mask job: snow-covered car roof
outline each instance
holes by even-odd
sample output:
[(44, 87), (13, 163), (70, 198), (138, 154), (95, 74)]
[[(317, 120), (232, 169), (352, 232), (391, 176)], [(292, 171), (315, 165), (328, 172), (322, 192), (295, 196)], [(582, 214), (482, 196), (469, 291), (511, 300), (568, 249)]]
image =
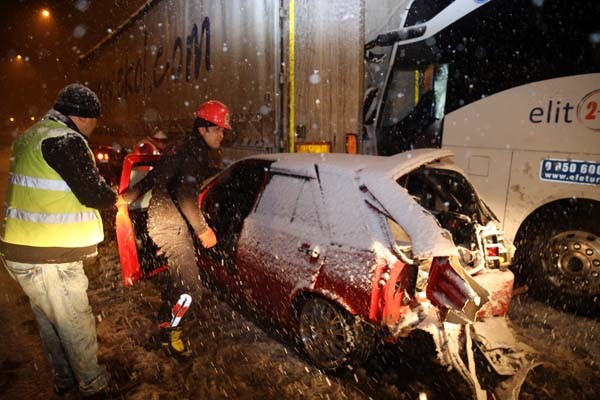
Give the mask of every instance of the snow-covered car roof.
[(352, 155), (340, 153), (280, 153), (256, 155), (248, 158), (269, 160), (274, 161), (272, 168), (310, 177), (316, 177), (314, 165), (318, 165), (321, 168), (333, 168), (343, 171), (358, 173), (364, 169), (364, 173), (372, 173), (389, 176), (395, 179), (425, 164), (447, 157), (453, 156), (452, 151), (445, 149), (417, 149), (387, 157), (366, 155)]
[[(441, 228), (435, 217), (414, 201), (408, 192), (396, 182), (399, 177), (436, 160), (454, 155), (451, 151), (442, 149), (420, 149), (402, 153), (389, 157), (329, 153), (323, 154), (289, 153), (260, 155), (249, 158), (275, 161), (271, 165), (271, 171), (310, 177), (319, 179), (324, 197), (326, 212), (332, 235), (351, 245), (361, 243), (364, 237), (361, 232), (368, 230), (369, 222), (366, 217), (358, 212), (355, 206), (369, 200), (368, 196), (372, 195), (376, 200), (377, 206), (391, 216), (406, 232), (411, 237), (414, 256), (425, 258), (436, 256), (444, 256), (457, 255), (457, 250), (448, 232)], [(365, 187), (368, 193), (358, 189)]]

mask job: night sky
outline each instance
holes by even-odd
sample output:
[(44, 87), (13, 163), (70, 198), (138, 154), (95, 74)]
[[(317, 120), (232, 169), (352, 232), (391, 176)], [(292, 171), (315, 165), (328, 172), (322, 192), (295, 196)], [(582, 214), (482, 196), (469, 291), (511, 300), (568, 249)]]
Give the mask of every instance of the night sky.
[[(17, 132), (26, 128), (32, 124), (31, 116), (39, 120), (52, 105), (55, 97), (62, 86), (77, 80), (77, 65), (79, 56), (86, 52), (148, 0), (64, 0), (52, 1), (30, 0), (1, 0), (0, 5), (0, 29), (2, 39), (0, 43), (0, 124), (0, 145), (10, 143)], [(50, 11), (50, 17), (44, 18), (41, 13), (44, 8)]]

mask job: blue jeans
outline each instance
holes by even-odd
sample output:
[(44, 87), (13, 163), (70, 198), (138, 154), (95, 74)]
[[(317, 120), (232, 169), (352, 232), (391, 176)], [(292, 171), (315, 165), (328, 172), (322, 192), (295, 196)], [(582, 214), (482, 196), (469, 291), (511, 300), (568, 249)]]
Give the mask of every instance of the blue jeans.
[(97, 342), (95, 320), (87, 297), (88, 280), (83, 269), (83, 261), (55, 264), (27, 264), (5, 260), (8, 272), (21, 286), (29, 298), (32, 309), (37, 321), (44, 350), (54, 371), (55, 385), (62, 387), (72, 387), (77, 383), (82, 394), (92, 394), (106, 387), (110, 378), (106, 369), (98, 364), (97, 355)]

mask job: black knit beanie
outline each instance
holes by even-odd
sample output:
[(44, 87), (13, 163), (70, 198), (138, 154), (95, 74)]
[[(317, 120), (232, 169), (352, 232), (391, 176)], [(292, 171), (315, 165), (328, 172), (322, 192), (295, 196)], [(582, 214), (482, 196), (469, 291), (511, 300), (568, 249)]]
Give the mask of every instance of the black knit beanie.
[(66, 116), (76, 116), (88, 118), (98, 118), (101, 113), (101, 107), (97, 96), (92, 90), (81, 84), (71, 84), (64, 87), (59, 93), (53, 108)]

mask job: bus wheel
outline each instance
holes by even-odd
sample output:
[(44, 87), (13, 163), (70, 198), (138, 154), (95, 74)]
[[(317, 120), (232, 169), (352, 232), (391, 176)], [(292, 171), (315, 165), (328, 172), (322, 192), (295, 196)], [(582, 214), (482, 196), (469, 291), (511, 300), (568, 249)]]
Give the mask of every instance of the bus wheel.
[(597, 220), (599, 209), (589, 202), (579, 202), (571, 204), (546, 210), (538, 215), (534, 223), (529, 225), (522, 250), (529, 255), (525, 266), (533, 291), (557, 303), (561, 302), (573, 306), (590, 307), (589, 301), (600, 303), (600, 226)]

